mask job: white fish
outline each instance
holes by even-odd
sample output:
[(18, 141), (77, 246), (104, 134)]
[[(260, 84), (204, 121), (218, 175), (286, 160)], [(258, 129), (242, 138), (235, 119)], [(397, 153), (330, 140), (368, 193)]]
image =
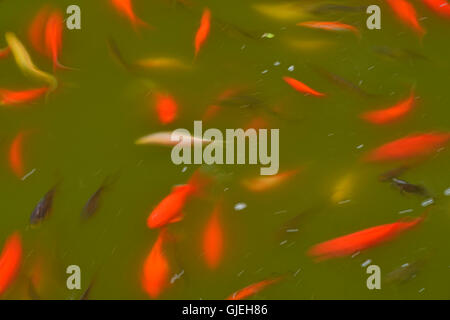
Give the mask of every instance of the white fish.
[(179, 144), (181, 146), (189, 146), (193, 143), (198, 142), (205, 144), (212, 142), (212, 140), (202, 138), (178, 133), (175, 131), (172, 132), (168, 131), (160, 132), (150, 134), (140, 138), (134, 143), (139, 144), (150, 144), (170, 146), (174, 146)]

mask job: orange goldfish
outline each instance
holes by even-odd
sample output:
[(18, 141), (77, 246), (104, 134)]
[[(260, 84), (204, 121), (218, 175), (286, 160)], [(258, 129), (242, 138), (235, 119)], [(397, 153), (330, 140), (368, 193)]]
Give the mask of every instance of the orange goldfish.
[(277, 186), (291, 178), (293, 176), (299, 173), (299, 169), (291, 170), (276, 174), (277, 175), (269, 176), (259, 177), (252, 179), (246, 179), (242, 181), (242, 185), (247, 189), (253, 192), (261, 192), (269, 190)]
[(10, 48), (8, 47), (7, 47), (3, 49), (0, 49), (0, 59), (8, 57), (10, 52)]
[(369, 122), (376, 124), (383, 124), (388, 123), (394, 121), (407, 114), (412, 108), (414, 104), (414, 94), (412, 93), (408, 99), (402, 101), (396, 105), (385, 109), (366, 112), (361, 115), (361, 118)]
[(314, 96), (320, 97), (321, 96), (325, 96), (325, 94), (317, 91), (311, 88), (305, 84), (293, 78), (289, 77), (283, 77), (283, 80), (293, 88), (298, 91), (302, 93), (310, 94)]
[(29, 102), (37, 99), (43, 95), (49, 90), (46, 86), (42, 88), (31, 89), (20, 91), (13, 91), (5, 89), (0, 89), (0, 105), (10, 105), (21, 104)]
[(229, 300), (241, 300), (258, 293), (267, 287), (268, 286), (277, 283), (283, 279), (283, 277), (276, 277), (278, 278), (269, 279), (258, 282), (250, 285), (234, 293), (226, 299)]
[(203, 12), (200, 23), (200, 25), (196, 33), (195, 38), (194, 44), (195, 46), (195, 57), (197, 56), (199, 52), (201, 47), (205, 42), (209, 34), (210, 30), (210, 25), (211, 13), (210, 11), (207, 7)]
[(220, 213), (220, 205), (217, 205), (212, 214), (207, 224), (203, 237), (203, 249), (206, 265), (211, 269), (217, 268), (222, 259), (223, 251), (223, 233), (222, 228), (219, 217)]
[(58, 10), (53, 11), (47, 21), (45, 28), (45, 45), (46, 53), (52, 60), (54, 69), (59, 68), (67, 68), (60, 64), (59, 60), (59, 56), (62, 48), (62, 38), (64, 25), (64, 21), (62, 13)]
[(7, 239), (5, 244), (3, 250), (0, 255), (0, 296), (7, 289), (14, 279), (17, 273), (20, 266), (22, 255), (22, 247), (20, 234), (17, 232), (15, 232)]
[(388, 4), (390, 5), (394, 12), (404, 23), (415, 31), (418, 35), (422, 37), (426, 32), (424, 28), (420, 24), (417, 18), (417, 14), (415, 8), (408, 1), (404, 0), (387, 0)]
[(172, 122), (176, 119), (178, 111), (178, 106), (174, 98), (170, 94), (157, 92), (155, 95), (156, 105), (156, 109), (160, 123), (164, 124), (168, 124)]
[(335, 257), (348, 256), (360, 251), (367, 249), (392, 239), (401, 233), (415, 226), (423, 221), (423, 217), (419, 217), (409, 220), (411, 221), (399, 221), (394, 223), (376, 226), (330, 240), (313, 246), (308, 252), (309, 255), (316, 257), (318, 261), (324, 260)]
[(450, 138), (450, 133), (426, 133), (422, 134), (411, 135), (388, 143), (381, 146), (374, 150), (366, 156), (366, 161), (376, 161), (399, 160), (419, 156), (423, 156), (429, 154), (445, 144)]
[(182, 211), (188, 199), (192, 196), (201, 193), (202, 188), (207, 184), (206, 180), (196, 171), (187, 184), (175, 186), (170, 194), (163, 199), (149, 215), (147, 221), (147, 226), (150, 228), (159, 228), (164, 226), (167, 224), (181, 221), (183, 217)]
[(421, 0), (429, 7), (434, 11), (444, 17), (449, 18), (450, 18), (450, 4), (445, 0)]
[(28, 31), (28, 38), (33, 48), (38, 52), (44, 55), (47, 53), (44, 46), (44, 31), (49, 13), (49, 6), (45, 6), (40, 9), (30, 25)]
[(301, 26), (310, 28), (319, 29), (330, 31), (348, 31), (352, 32), (356, 35), (358, 36), (360, 35), (359, 30), (355, 27), (354, 26), (338, 22), (320, 21), (307, 21), (309, 22), (305, 22), (297, 23), (297, 26)]
[(166, 231), (162, 230), (159, 235), (149, 254), (145, 260), (143, 268), (142, 283), (144, 289), (149, 296), (153, 298), (157, 298), (166, 287), (168, 283), (168, 278), (170, 270), (168, 261), (164, 253), (163, 246), (166, 239)]
[(14, 139), (10, 147), (9, 152), (9, 163), (12, 170), (17, 177), (21, 178), (24, 174), (24, 168), (22, 156), (22, 150), (23, 140), (25, 136), (25, 132), (20, 132)]
[(140, 26), (146, 27), (150, 27), (149, 24), (137, 17), (134, 11), (133, 6), (131, 0), (111, 0), (112, 5), (114, 6), (117, 11), (118, 11), (128, 19), (129, 19), (132, 24), (134, 29), (137, 30), (137, 27)]
[(207, 121), (213, 118), (214, 117), (220, 112), (221, 108), (220, 106), (216, 105), (211, 105), (209, 106), (208, 106), (204, 114), (203, 115), (202, 119), (203, 121)]

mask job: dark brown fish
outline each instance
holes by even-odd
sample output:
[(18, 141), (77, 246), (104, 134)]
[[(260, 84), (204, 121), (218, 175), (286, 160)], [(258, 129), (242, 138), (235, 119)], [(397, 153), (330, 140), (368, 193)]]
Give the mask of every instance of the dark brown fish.
[(425, 263), (425, 259), (419, 259), (419, 260), (409, 263), (402, 265), (386, 275), (386, 280), (384, 280), (388, 283), (397, 283), (402, 284), (410, 280), (416, 276)]
[(58, 185), (56, 185), (44, 195), (38, 203), (31, 214), (30, 219), (30, 224), (34, 226), (37, 225), (43, 221), (51, 212), (53, 204), (54, 195), (56, 191)]
[(117, 177), (113, 179), (111, 177), (107, 177), (101, 185), (95, 192), (88, 200), (83, 209), (81, 214), (82, 218), (86, 219), (91, 217), (96, 213), (100, 206), (102, 196), (106, 189), (108, 189), (115, 181)]
[(376, 54), (380, 55), (393, 60), (418, 60), (429, 61), (429, 58), (421, 54), (409, 49), (393, 48), (385, 46), (380, 46), (378, 47), (374, 47), (373, 50)]
[(400, 179), (396, 178), (391, 178), (391, 183), (395, 186), (400, 189), (401, 192), (410, 193), (420, 195), (425, 197), (429, 197), (429, 193), (427, 191), (423, 186), (417, 185), (412, 184)]
[(393, 178), (397, 178), (399, 177), (409, 169), (409, 167), (405, 165), (399, 167), (388, 171), (384, 173), (379, 176), (379, 180), (383, 182), (387, 182), (393, 179)]

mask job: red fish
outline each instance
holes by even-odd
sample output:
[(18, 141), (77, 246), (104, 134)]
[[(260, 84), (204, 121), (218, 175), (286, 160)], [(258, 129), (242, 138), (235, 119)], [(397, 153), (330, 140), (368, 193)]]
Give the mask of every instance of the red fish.
[(302, 93), (310, 94), (314, 96), (320, 97), (321, 96), (325, 96), (325, 94), (317, 91), (311, 88), (305, 84), (293, 78), (289, 77), (283, 77), (283, 80), (293, 88), (298, 91)]
[(196, 33), (195, 38), (194, 44), (195, 46), (195, 57), (197, 56), (200, 50), (200, 49), (205, 42), (209, 34), (210, 30), (210, 24), (211, 14), (210, 10), (206, 8), (203, 12), (200, 23), (200, 25)]
[(14, 279), (17, 273), (20, 266), (22, 255), (22, 247), (20, 234), (17, 232), (15, 232), (7, 239), (5, 244), (3, 250), (0, 255), (0, 296), (7, 289)]
[(223, 251), (223, 233), (222, 228), (219, 217), (220, 215), (220, 205), (217, 205), (212, 214), (207, 224), (203, 237), (203, 249), (206, 265), (211, 269), (216, 269), (220, 263), (222, 259)]
[(178, 112), (178, 107), (177, 103), (174, 98), (170, 94), (157, 92), (155, 95), (156, 105), (156, 110), (158, 115), (159, 121), (163, 124), (168, 124), (172, 122), (176, 119)]
[(13, 105), (26, 103), (37, 99), (42, 96), (49, 90), (47, 87), (32, 89), (18, 91), (13, 91), (5, 89), (0, 89), (0, 105)]
[(23, 140), (25, 136), (25, 132), (20, 132), (14, 139), (10, 147), (9, 152), (9, 163), (12, 170), (17, 177), (20, 178), (24, 175), (24, 169), (22, 153)]
[(64, 24), (63, 14), (58, 10), (52, 12), (47, 21), (45, 28), (45, 43), (46, 53), (52, 60), (54, 69), (59, 68), (64, 69), (68, 68), (60, 64), (59, 60), (59, 56), (61, 52), (62, 46), (62, 40)]
[(137, 17), (137, 15), (135, 14), (131, 0), (111, 0), (112, 5), (115, 7), (117, 11), (118, 11), (128, 19), (129, 19), (132, 24), (134, 29), (137, 30), (138, 27), (141, 26), (145, 27), (149, 27), (149, 24)]
[(404, 23), (415, 31), (418, 35), (422, 37), (426, 32), (424, 28), (420, 24), (418, 20), (416, 11), (414, 7), (408, 1), (404, 0), (387, 0), (388, 4), (390, 5), (394, 12)]
[(385, 144), (374, 150), (366, 156), (366, 161), (378, 161), (399, 160), (414, 157), (427, 155), (441, 147), (450, 139), (450, 133), (426, 133), (422, 134), (411, 135)]
[(168, 261), (164, 253), (163, 246), (165, 241), (166, 235), (166, 231), (162, 230), (159, 235), (149, 254), (145, 260), (143, 268), (142, 283), (144, 289), (149, 296), (153, 298), (157, 298), (166, 287), (168, 283), (168, 278), (170, 269)]
[(414, 94), (411, 94), (409, 98), (401, 102), (394, 106), (390, 107), (386, 109), (372, 111), (366, 112), (361, 115), (362, 118), (367, 121), (376, 124), (383, 124), (388, 123), (394, 121), (407, 114), (412, 108), (414, 104)]
[(3, 49), (0, 49), (0, 59), (8, 57), (10, 52), (10, 48), (8, 47), (7, 47)]
[(450, 4), (445, 0), (421, 0), (427, 5), (434, 11), (440, 15), (447, 18), (450, 18)]
[(220, 112), (222, 108), (220, 106), (216, 105), (212, 105), (208, 106), (204, 114), (203, 115), (202, 119), (203, 121), (207, 121), (213, 118)]
[(199, 176), (201, 175), (196, 171), (187, 184), (175, 186), (170, 194), (163, 199), (149, 215), (147, 221), (147, 226), (150, 228), (159, 228), (164, 226), (167, 224), (181, 221), (183, 217), (182, 211), (188, 199), (192, 196), (201, 193), (201, 191), (207, 183), (206, 179)]
[(352, 32), (356, 35), (358, 36), (360, 35), (359, 30), (355, 27), (354, 26), (338, 22), (320, 21), (311, 21), (307, 22), (297, 23), (297, 26), (303, 26), (305, 27), (319, 29), (331, 31), (348, 31)]
[(44, 7), (40, 9), (30, 25), (28, 31), (28, 38), (32, 46), (35, 50), (43, 55), (47, 53), (44, 44), (44, 32), (47, 21), (48, 15), (50, 10), (48, 6), (44, 6)]
[(335, 257), (348, 256), (360, 251), (373, 247), (394, 238), (401, 233), (415, 226), (423, 221), (423, 216), (409, 220), (399, 221), (394, 223), (377, 226), (333, 239), (313, 246), (308, 252), (309, 255), (317, 258), (317, 261), (320, 261)]
[(283, 279), (283, 277), (276, 277), (278, 278), (264, 280), (250, 285), (234, 293), (226, 299), (229, 300), (241, 300), (258, 293), (267, 287), (268, 286), (277, 283)]

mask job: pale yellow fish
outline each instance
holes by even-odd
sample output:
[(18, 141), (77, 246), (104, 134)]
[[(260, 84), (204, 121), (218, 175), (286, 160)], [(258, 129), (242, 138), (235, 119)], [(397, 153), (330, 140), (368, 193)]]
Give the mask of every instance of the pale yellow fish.
[(153, 58), (149, 58), (141, 59), (137, 60), (134, 64), (137, 66), (145, 68), (154, 69), (166, 69), (183, 70), (187, 70), (191, 68), (191, 67), (180, 60), (176, 58), (168, 57), (157, 57)]
[(11, 32), (7, 32), (5, 35), (6, 41), (11, 50), (17, 65), (24, 75), (37, 81), (47, 83), (49, 86), (49, 92), (53, 91), (57, 88), (58, 84), (56, 77), (37, 68), (33, 62), (29, 54), (24, 46), (21, 41), (17, 38), (15, 34)]
[(285, 182), (291, 178), (295, 175), (299, 173), (300, 169), (291, 170), (282, 172), (272, 176), (261, 176), (253, 178), (244, 179), (241, 183), (243, 187), (244, 187), (250, 191), (255, 192), (261, 192), (273, 189), (274, 188)]
[(331, 41), (321, 40), (317, 39), (294, 39), (290, 38), (285, 40), (288, 46), (292, 47), (291, 48), (300, 50), (305, 51), (314, 51), (328, 48), (336, 44)]
[(304, 19), (310, 17), (310, 15), (305, 8), (300, 5), (299, 2), (286, 2), (272, 3), (266, 2), (268, 3), (259, 3), (252, 6), (255, 11), (266, 16), (274, 19), (283, 20), (291, 20)]
[(200, 137), (197, 137), (186, 134), (168, 131), (158, 132), (147, 135), (138, 139), (135, 143), (139, 145), (146, 144), (160, 145), (171, 146), (177, 145), (184, 146), (189, 146), (195, 142), (199, 142), (203, 144), (209, 143), (213, 140), (204, 139)]
[(332, 202), (337, 203), (339, 203), (346, 200), (350, 200), (352, 194), (354, 183), (354, 175), (352, 174), (347, 174), (339, 180), (335, 186), (333, 191), (331, 197)]

